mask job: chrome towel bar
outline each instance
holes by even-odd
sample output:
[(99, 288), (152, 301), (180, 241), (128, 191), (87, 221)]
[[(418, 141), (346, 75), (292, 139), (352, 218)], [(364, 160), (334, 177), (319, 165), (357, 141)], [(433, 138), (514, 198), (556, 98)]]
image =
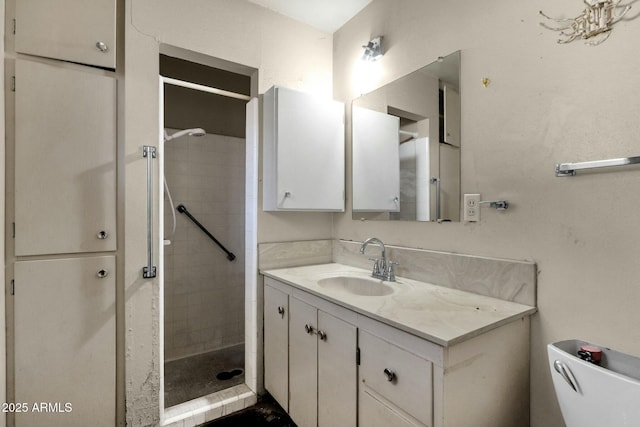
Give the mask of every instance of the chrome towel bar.
[(575, 176), (577, 170), (592, 169), (607, 167), (615, 167), (636, 164), (640, 164), (640, 155), (635, 157), (620, 158), (574, 163), (566, 163), (556, 164), (556, 177)]

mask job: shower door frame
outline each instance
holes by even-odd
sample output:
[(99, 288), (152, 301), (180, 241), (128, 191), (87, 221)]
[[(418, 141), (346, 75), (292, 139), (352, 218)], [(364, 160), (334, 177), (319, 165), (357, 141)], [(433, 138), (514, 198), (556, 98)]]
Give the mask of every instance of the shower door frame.
[[(259, 392), (258, 349), (258, 333), (259, 329), (258, 306), (257, 226), (258, 160), (259, 112), (258, 97), (249, 97), (245, 114), (246, 126), (245, 145), (246, 149), (245, 172), (245, 304), (244, 315), (245, 321), (244, 358), (245, 384), (256, 396)], [(156, 245), (158, 249), (159, 315), (160, 399), (160, 425), (165, 425), (167, 421), (165, 413), (164, 388), (164, 273), (164, 241), (162, 235), (164, 228), (164, 186), (164, 84), (177, 85), (200, 91), (238, 98), (233, 93), (214, 88), (159, 76), (158, 167), (157, 183), (158, 193), (158, 229), (155, 233)]]

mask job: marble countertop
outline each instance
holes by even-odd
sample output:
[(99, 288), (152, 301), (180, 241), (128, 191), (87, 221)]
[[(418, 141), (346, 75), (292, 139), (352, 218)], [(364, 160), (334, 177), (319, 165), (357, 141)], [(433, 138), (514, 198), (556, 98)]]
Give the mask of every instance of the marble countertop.
[(339, 276), (352, 276), (372, 279), (368, 270), (336, 263), (316, 265), (264, 270), (262, 274), (325, 299), (338, 305), (443, 346), (453, 345), (510, 322), (535, 313), (535, 307), (525, 305), (400, 277), (396, 277), (396, 282), (383, 282), (393, 288), (393, 293), (382, 296), (367, 296), (357, 295), (338, 289), (321, 286), (319, 280)]

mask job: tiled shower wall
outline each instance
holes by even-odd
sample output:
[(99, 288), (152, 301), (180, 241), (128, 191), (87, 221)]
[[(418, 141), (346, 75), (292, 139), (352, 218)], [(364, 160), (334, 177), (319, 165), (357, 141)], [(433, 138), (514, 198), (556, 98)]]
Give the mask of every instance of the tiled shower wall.
[(165, 308), (164, 313), (165, 339), (165, 360), (171, 360), (244, 342), (244, 243), (245, 139), (208, 134), (202, 137), (185, 136), (165, 143), (164, 154), (165, 175), (175, 207), (181, 204), (229, 250), (237, 256), (231, 263), (220, 248), (183, 214), (176, 212), (177, 227), (174, 235), (170, 237), (172, 225), (171, 209), (165, 191), (165, 239), (170, 239), (172, 244), (165, 246), (164, 269)]

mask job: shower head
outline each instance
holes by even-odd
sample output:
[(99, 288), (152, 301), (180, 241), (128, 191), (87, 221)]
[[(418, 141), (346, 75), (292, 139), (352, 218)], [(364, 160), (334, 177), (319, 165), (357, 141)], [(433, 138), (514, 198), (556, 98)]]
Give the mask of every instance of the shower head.
[(206, 134), (205, 130), (201, 128), (192, 128), (176, 132), (171, 135), (170, 136), (165, 128), (164, 133), (164, 140), (165, 142), (169, 141), (173, 139), (179, 138), (185, 135), (194, 136), (198, 137), (203, 136)]

